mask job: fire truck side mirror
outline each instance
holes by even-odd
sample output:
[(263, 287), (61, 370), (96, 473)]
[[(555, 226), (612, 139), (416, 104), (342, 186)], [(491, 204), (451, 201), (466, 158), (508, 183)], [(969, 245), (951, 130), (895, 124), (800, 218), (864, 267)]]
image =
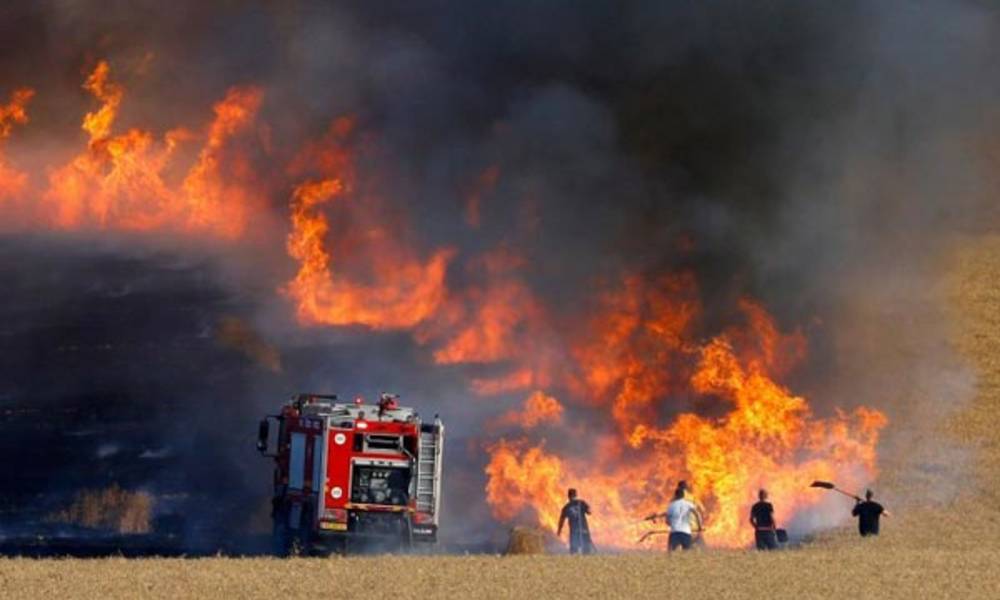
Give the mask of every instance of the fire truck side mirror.
[(274, 457), (278, 455), (278, 440), (280, 429), (280, 422), (278, 417), (270, 416), (259, 422), (257, 445), (257, 450), (265, 456)]

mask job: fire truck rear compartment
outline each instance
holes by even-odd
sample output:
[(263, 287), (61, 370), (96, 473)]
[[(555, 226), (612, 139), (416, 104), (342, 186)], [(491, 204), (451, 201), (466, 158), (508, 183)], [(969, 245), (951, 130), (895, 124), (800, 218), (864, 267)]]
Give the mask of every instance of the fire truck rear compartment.
[(331, 551), (340, 553), (394, 551), (437, 541), (441, 472), (441, 456), (444, 428), (439, 419), (423, 424), (416, 412), (383, 397), (376, 412), (362, 403), (346, 404), (323, 402), (318, 395), (299, 396), (284, 406), (280, 415), (270, 416), (259, 426), (257, 448), (262, 454), (275, 459), (274, 493), (272, 501), (275, 550), (279, 555)]

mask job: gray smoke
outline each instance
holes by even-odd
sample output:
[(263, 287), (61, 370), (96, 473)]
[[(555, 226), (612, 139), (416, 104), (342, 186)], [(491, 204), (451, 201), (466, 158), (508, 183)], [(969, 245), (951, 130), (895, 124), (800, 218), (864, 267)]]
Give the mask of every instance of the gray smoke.
[[(266, 505), (270, 467), (251, 450), (254, 422), (289, 394), (304, 390), (367, 394), (395, 390), (427, 414), (442, 413), (453, 437), (448, 526), (465, 540), (488, 521), (480, 499), (482, 458), (474, 453), (483, 423), (521, 398), (469, 399), (467, 377), (484, 369), (432, 366), (428, 350), (405, 332), (377, 333), (356, 328), (304, 330), (293, 323), (290, 306), (275, 292), (295, 269), (283, 250), (290, 184), (283, 168), (303, 142), (318, 138), (335, 116), (354, 115), (371, 144), (358, 163), (360, 180), (410, 223), (406, 234), (417, 248), (458, 247), (462, 258), (506, 244), (531, 260), (524, 277), (545, 303), (561, 307), (567, 328), (593, 303), (592, 282), (630, 271), (652, 273), (687, 267), (696, 271), (707, 315), (701, 334), (709, 336), (733, 320), (735, 297), (758, 297), (787, 329), (802, 327), (810, 339), (810, 358), (788, 383), (818, 401), (818, 412), (861, 403), (885, 409), (893, 422), (885, 443), (888, 463), (901, 462), (900, 490), (925, 476), (953, 484), (965, 456), (943, 444), (919, 458), (907, 458), (917, 435), (968, 396), (971, 378), (947, 346), (947, 325), (932, 287), (936, 259), (956, 231), (996, 228), (996, 110), (1000, 80), (991, 67), (1000, 45), (996, 8), (976, 1), (811, 2), (715, 0), (704, 2), (431, 2), (325, 3), (8, 2), (0, 11), (0, 73), (6, 83), (36, 87), (31, 123), (8, 142), (6, 154), (28, 166), (80, 147), (79, 117), (92, 106), (79, 87), (85, 67), (101, 56), (125, 74), (150, 59), (148, 73), (129, 75), (121, 123), (161, 129), (208, 119), (210, 107), (231, 84), (262, 84), (270, 144), (254, 158), (275, 214), (252, 244), (201, 250), (185, 242), (109, 236), (93, 251), (94, 236), (9, 235), (3, 240), (0, 268), (9, 287), (0, 303), (4, 318), (1, 405), (21, 437), (4, 435), (6, 452), (23, 447), (34, 434), (19, 425), (37, 406), (60, 411), (72, 425), (52, 425), (44, 435), (53, 442), (28, 474), (21, 464), (7, 464), (2, 486), (14, 520), (33, 499), (116, 480), (166, 495), (200, 489), (208, 498), (225, 498), (214, 510), (188, 510), (204, 545), (228, 539)], [(221, 319), (236, 316), (279, 350), (283, 370), (272, 373), (210, 335)], [(480, 228), (467, 226), (465, 198), (483, 170), (496, 165), (500, 177), (480, 200)], [(72, 437), (80, 418), (102, 434)], [(677, 252), (680, 236), (694, 240), (693, 252)], [(457, 265), (448, 280), (459, 287), (466, 276)]]

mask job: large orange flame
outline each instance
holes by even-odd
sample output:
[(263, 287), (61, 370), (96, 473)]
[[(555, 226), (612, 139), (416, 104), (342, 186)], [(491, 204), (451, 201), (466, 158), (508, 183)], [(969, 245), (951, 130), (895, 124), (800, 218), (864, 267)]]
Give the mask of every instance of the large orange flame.
[[(492, 434), (486, 496), (498, 520), (529, 518), (554, 531), (565, 488), (575, 486), (593, 504), (595, 536), (602, 545), (630, 547), (649, 524), (635, 521), (651, 512), (662, 512), (679, 478), (689, 481), (707, 514), (707, 540), (721, 546), (741, 546), (753, 537), (745, 516), (758, 486), (771, 490), (782, 523), (807, 513), (821, 497), (804, 489), (813, 478), (835, 479), (844, 486), (860, 486), (876, 476), (876, 445), (886, 417), (868, 408), (817, 416), (806, 400), (781, 383), (806, 353), (801, 333), (784, 334), (763, 307), (749, 300), (739, 302), (740, 325), (707, 334), (695, 273), (630, 274), (611, 284), (597, 282), (580, 296), (580, 315), (548, 302), (528, 283), (532, 261), (509, 240), (459, 262), (452, 248), (422, 250), (401, 210), (383, 202), (376, 182), (362, 180), (353, 167), (360, 145), (353, 118), (341, 118), (287, 163), (291, 223), (284, 247), (297, 270), (280, 291), (293, 303), (299, 323), (409, 331), (439, 366), (473, 365), (468, 387), (477, 395), (523, 394), (525, 405), (485, 422)], [(73, 140), (68, 158), (35, 173), (21, 171), (6, 160), (4, 145), (14, 126), (27, 124), (32, 90), (17, 89), (0, 108), (0, 206), (5, 227), (19, 218), (38, 226), (61, 230), (163, 231), (232, 241), (249, 237), (251, 220), (266, 214), (265, 188), (244, 145), (267, 132), (256, 124), (264, 93), (257, 87), (233, 87), (214, 106), (211, 122), (157, 133), (141, 128), (121, 129), (119, 114), (130, 98), (127, 88), (113, 78), (111, 64), (101, 60), (82, 85), (98, 104), (82, 118), (86, 144)], [(478, 230), (490, 205), (483, 203), (501, 183), (501, 165), (487, 166), (466, 192), (465, 223)], [(688, 250), (693, 242), (684, 238), (677, 251)], [(466, 271), (448, 273), (458, 262)], [(450, 286), (449, 274), (463, 283)]]
[[(49, 168), (44, 190), (31, 189), (32, 181), (27, 174), (14, 171), (0, 159), (0, 199), (18, 200), (16, 215), (34, 224), (61, 229), (114, 229), (140, 231), (159, 229), (186, 232), (202, 232), (232, 240), (243, 235), (250, 214), (264, 206), (263, 198), (253, 190), (251, 171), (238, 154), (226, 155), (232, 140), (252, 127), (263, 96), (258, 88), (234, 88), (214, 107), (215, 117), (203, 135), (181, 127), (166, 132), (160, 140), (149, 131), (134, 128), (115, 134), (115, 125), (127, 91), (111, 77), (111, 66), (100, 60), (82, 87), (101, 103), (99, 107), (84, 116), (81, 127), (87, 134), (87, 147), (63, 165)], [(24, 106), (33, 93), (29, 90), (16, 91), (10, 104), (0, 107), (0, 139), (8, 136), (10, 124), (27, 122)], [(201, 150), (185, 176), (179, 178), (169, 176), (182, 143), (203, 139)]]
[[(605, 546), (634, 547), (642, 533), (653, 527), (641, 517), (664, 511), (679, 480), (688, 480), (706, 513), (706, 540), (713, 545), (736, 547), (748, 544), (754, 535), (746, 520), (758, 487), (770, 490), (783, 524), (817, 504), (824, 497), (807, 488), (812, 479), (834, 479), (846, 486), (861, 486), (876, 475), (876, 447), (885, 416), (866, 408), (825, 417), (815, 416), (806, 401), (775, 381), (774, 374), (785, 371), (805, 348), (800, 334), (782, 335), (761, 306), (745, 300), (740, 304), (747, 323), (699, 344), (691, 339), (690, 328), (699, 311), (691, 277), (682, 275), (649, 286), (629, 277), (618, 294), (609, 294), (606, 313), (593, 319), (592, 340), (579, 345), (575, 353), (582, 371), (576, 393), (592, 394), (588, 410), (606, 411), (614, 429), (600, 433), (563, 415), (560, 426), (550, 426), (536, 443), (524, 435), (501, 439), (489, 446), (487, 497), (497, 519), (531, 518), (553, 531), (567, 487), (577, 487), (592, 505), (595, 537)], [(662, 425), (664, 402), (685, 398), (715, 405), (711, 418), (688, 411), (670, 415)], [(528, 401), (521, 421), (525, 430), (536, 427), (537, 401)]]
[(503, 248), (469, 260), (468, 269), (470, 277), (477, 273), (482, 274), (485, 280), (478, 284), (466, 286), (460, 294), (453, 294), (450, 304), (442, 312), (443, 326), (424, 333), (426, 337), (440, 339), (439, 346), (433, 354), (437, 364), (493, 363), (509, 359), (516, 354), (521, 346), (519, 335), (525, 333), (540, 316), (540, 310), (532, 293), (516, 274), (524, 262), (522, 257)]
[[(399, 239), (390, 227), (363, 212), (373, 208), (374, 200), (351, 197), (351, 172), (348, 155), (337, 146), (351, 131), (350, 121), (341, 120), (334, 123), (325, 143), (311, 149), (314, 157), (299, 162), (310, 163), (323, 174), (324, 178), (305, 182), (296, 188), (291, 201), (292, 229), (287, 242), (288, 254), (299, 262), (298, 274), (282, 289), (295, 303), (299, 321), (306, 324), (345, 325), (362, 325), (377, 329), (411, 328), (433, 315), (444, 299), (446, 269), (453, 252), (447, 249), (435, 251), (426, 262), (415, 258), (411, 249)], [(341, 232), (331, 240), (330, 223), (323, 209), (335, 201), (345, 204), (362, 226)], [(346, 275), (348, 260), (363, 273), (355, 280)], [(330, 242), (342, 253), (337, 255), (327, 250)], [(337, 274), (333, 273), (338, 261), (345, 267)]]
[(27, 88), (18, 88), (11, 93), (11, 97), (7, 104), (0, 105), (0, 140), (6, 139), (11, 132), (12, 124), (25, 124), (29, 121), (26, 108), (28, 103), (34, 95), (34, 90)]
[(512, 410), (506, 413), (496, 420), (493, 425), (497, 427), (512, 425), (519, 426), (525, 429), (531, 429), (543, 424), (560, 423), (563, 417), (564, 409), (561, 403), (555, 398), (537, 390), (527, 398), (519, 410)]
[(22, 172), (7, 164), (3, 152), (3, 141), (10, 136), (14, 124), (25, 124), (29, 121), (26, 108), (28, 103), (34, 95), (34, 91), (27, 88), (20, 88), (12, 92), (9, 102), (0, 106), (0, 203), (19, 196), (27, 185), (27, 174)]

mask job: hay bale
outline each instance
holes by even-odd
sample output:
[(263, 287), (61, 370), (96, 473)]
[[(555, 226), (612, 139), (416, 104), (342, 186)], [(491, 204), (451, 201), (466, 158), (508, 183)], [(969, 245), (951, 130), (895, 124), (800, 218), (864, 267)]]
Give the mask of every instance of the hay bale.
[(545, 533), (539, 529), (530, 527), (517, 526), (511, 529), (509, 540), (505, 553), (507, 555), (522, 555), (545, 554)]

